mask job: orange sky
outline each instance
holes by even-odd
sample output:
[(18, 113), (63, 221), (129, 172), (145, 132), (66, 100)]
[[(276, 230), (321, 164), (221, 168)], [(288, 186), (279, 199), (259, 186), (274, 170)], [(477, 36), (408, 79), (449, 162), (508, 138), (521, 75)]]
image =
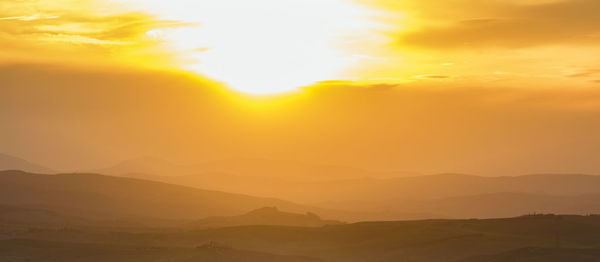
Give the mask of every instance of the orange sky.
[(216, 79), (244, 92), (265, 94), (283, 92), (324, 80), (349, 80), (380, 83), (437, 82), (462, 85), (469, 84), (502, 86), (575, 87), (597, 87), (600, 79), (597, 60), (600, 23), (596, 16), (600, 5), (595, 0), (542, 0), (432, 1), (268, 0), (246, 1), (233, 0), (213, 1), (174, 0), (168, 5), (156, 0), (89, 0), (83, 1), (61, 0), (5, 1), (0, 5), (1, 44), (0, 62), (42, 62), (187, 70)]
[(232, 157), (280, 158), (340, 164), (384, 170), (402, 170), (418, 172), (462, 172), (486, 174), (545, 172), (598, 172), (600, 152), (600, 59), (600, 2), (593, 0), (384, 1), (308, 0), (211, 1), (173, 0), (166, 7), (163, 1), (121, 0), (29, 0), (0, 2), (0, 125), (0, 151), (28, 158), (59, 169), (87, 169), (142, 155), (153, 155), (186, 163)]

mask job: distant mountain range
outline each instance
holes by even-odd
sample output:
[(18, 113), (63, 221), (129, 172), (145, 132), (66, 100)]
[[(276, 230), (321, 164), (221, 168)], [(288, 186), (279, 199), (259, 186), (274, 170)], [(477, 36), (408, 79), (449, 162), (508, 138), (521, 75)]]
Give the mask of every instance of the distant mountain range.
[(0, 171), (5, 170), (20, 170), (35, 173), (39, 173), (48, 174), (56, 172), (51, 169), (28, 161), (20, 158), (4, 154), (0, 154)]
[(350, 216), (354, 213), (324, 209), (301, 205), (274, 198), (262, 198), (200, 189), (137, 179), (114, 177), (92, 174), (71, 174), (43, 175), (28, 173), (20, 171), (0, 171), (0, 205), (15, 206), (27, 208), (48, 210), (71, 216), (100, 219), (147, 218), (181, 220), (198, 219), (210, 216), (230, 216), (245, 213), (255, 209), (267, 206), (277, 207), (290, 212), (312, 212), (328, 217), (342, 218)]
[(233, 175), (226, 173), (207, 173), (198, 175), (176, 176), (156, 176), (144, 174), (129, 174), (129, 176), (175, 184), (222, 191), (262, 196), (272, 196), (314, 206), (357, 211), (374, 214), (376, 219), (476, 218), (508, 217), (537, 212), (585, 214), (590, 213), (600, 213), (600, 176), (589, 175), (545, 174), (508, 177), (485, 177), (456, 174), (448, 174), (391, 178), (371, 178), (302, 182), (298, 182), (281, 179)]
[[(304, 186), (311, 189), (310, 199), (301, 202), (327, 207), (335, 206), (343, 208), (351, 206), (356, 210), (367, 211), (378, 211), (387, 210), (392, 213), (433, 213), (441, 217), (454, 218), (466, 218), (475, 217), (480, 218), (507, 217), (536, 212), (570, 213), (583, 214), (600, 212), (600, 176), (589, 175), (545, 174), (508, 177), (484, 177), (456, 174), (443, 174), (437, 175), (383, 179), (364, 179), (320, 182)], [(287, 195), (281, 195), (281, 197), (299, 202), (300, 193), (289, 190)]]
[(124, 161), (113, 166), (92, 171), (92, 172), (110, 175), (144, 174), (148, 175), (169, 177), (194, 175), (206, 173), (224, 173), (250, 177), (272, 178), (295, 181), (319, 181), (333, 179), (352, 179), (368, 177), (398, 176), (401, 175), (416, 175), (413, 173), (391, 172), (374, 172), (363, 169), (341, 166), (305, 163), (294, 161), (241, 158), (228, 159), (199, 163), (201, 164), (187, 165), (176, 164), (160, 158), (152, 157), (144, 157)]
[[(52, 179), (26, 174), (12, 178), (38, 177), (14, 187), (29, 188), (23, 191), (15, 191), (6, 183), (7, 198), (15, 197), (19, 201), (30, 200), (25, 207), (48, 209), (54, 211), (64, 208), (70, 211), (70, 215), (93, 212), (124, 216), (138, 216), (161, 219), (198, 219), (210, 216), (236, 216), (264, 206), (277, 207), (289, 212), (305, 213), (313, 211), (328, 218), (346, 221), (369, 220), (406, 220), (436, 218), (481, 218), (510, 217), (531, 213), (558, 213), (579, 214), (600, 213), (600, 176), (576, 174), (542, 174), (518, 176), (490, 177), (456, 174), (386, 177), (391, 174), (379, 173), (385, 177), (378, 177), (368, 171), (341, 167), (322, 166), (263, 160), (242, 160), (218, 161), (200, 166), (179, 166), (160, 159), (145, 158), (125, 162), (104, 171), (120, 178), (89, 174), (54, 175)], [(31, 196), (23, 195), (34, 183), (38, 192)], [(369, 174), (374, 176), (361, 178), (327, 179), (331, 177), (360, 176)], [(311, 171), (310, 180), (291, 179)], [(157, 212), (149, 212), (153, 203), (163, 203)], [(166, 176), (143, 172), (158, 172), (167, 173), (170, 168), (176, 170)], [(284, 172), (286, 165), (293, 169), (291, 178)], [(338, 172), (343, 174), (323, 175), (321, 181), (315, 178), (328, 172)], [(200, 169), (208, 173), (181, 175)], [(62, 203), (72, 197), (82, 203)], [(249, 174), (228, 173), (227, 171), (243, 172), (247, 169)], [(0, 204), (12, 204), (12, 200), (4, 202), (0, 199)], [(70, 184), (73, 188), (63, 189), (64, 184)], [(141, 206), (134, 211), (128, 210), (137, 205)], [(29, 163), (24, 160), (11, 162)], [(40, 190), (47, 183), (48, 189)], [(265, 172), (266, 176), (259, 176), (260, 172)], [(187, 192), (175, 194), (169, 192)], [(98, 208), (90, 209), (97, 204)], [(278, 172), (285, 175), (277, 176)]]
[[(303, 182), (262, 178), (256, 177), (213, 173), (209, 175), (161, 176), (138, 174), (146, 179), (90, 174), (66, 174), (46, 175), (14, 170), (0, 171), (0, 261), (41, 261), (88, 262), (106, 261), (125, 262), (134, 261), (315, 262), (411, 261), (416, 262), (511, 262), (515, 261), (548, 262), (570, 261), (577, 262), (600, 261), (600, 216), (551, 215), (542, 213), (571, 214), (600, 214), (600, 177), (587, 175), (558, 175), (548, 174), (513, 177), (483, 177), (455, 174), (411, 177), (347, 179)], [(246, 186), (252, 190), (274, 189), (269, 192), (307, 200), (318, 200), (325, 208), (291, 202), (285, 200), (202, 189), (203, 184), (208, 188), (218, 186), (241, 190)], [(412, 219), (444, 217), (471, 219), (458, 220), (440, 219), (346, 223), (337, 221)], [(472, 219), (488, 217), (514, 217), (502, 219)], [(195, 187), (184, 186), (186, 180)], [(145, 179), (163, 180), (174, 184)]]
[(187, 228), (200, 229), (255, 225), (289, 226), (304, 227), (319, 227), (327, 225), (339, 225), (344, 223), (334, 220), (324, 220), (314, 213), (308, 213), (304, 214), (280, 211), (277, 207), (265, 207), (257, 209), (241, 215), (233, 216), (213, 216), (196, 220), (153, 220), (140, 218), (118, 219), (111, 219), (105, 220), (89, 217), (85, 218), (61, 214), (60, 212), (14, 206), (0, 205), (0, 224), (9, 225), (35, 225), (41, 227), (68, 227), (91, 228), (105, 228), (139, 230), (155, 228)]

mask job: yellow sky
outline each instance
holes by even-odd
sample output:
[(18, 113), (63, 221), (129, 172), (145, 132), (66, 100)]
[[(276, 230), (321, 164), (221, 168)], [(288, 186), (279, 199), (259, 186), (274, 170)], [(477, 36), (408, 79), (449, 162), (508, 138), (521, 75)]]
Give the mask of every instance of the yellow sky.
[(0, 150), (63, 170), (86, 170), (111, 164), (124, 159), (150, 155), (187, 163), (234, 157), (250, 157), (328, 163), (379, 170), (402, 170), (426, 173), (457, 172), (504, 175), (540, 172), (570, 172), (597, 173), (600, 143), (600, 0), (400, 0), (169, 0), (22, 0), (0, 2)]
[(479, 1), (457, 0), (450, 1), (282, 0), (224, 0), (220, 1), (174, 0), (168, 2), (156, 0), (35, 0), (20, 1), (4, 1), (0, 3), (0, 61), (7, 63), (51, 63), (187, 70), (222, 82), (239, 91), (256, 94), (281, 93), (323, 81), (340, 80), (374, 83), (399, 83), (432, 82), (452, 86), (477, 85), (515, 87), (595, 87), (600, 79), (597, 58), (600, 54), (600, 22), (597, 18), (600, 4), (593, 0), (538, 0), (534, 1), (496, 0)]

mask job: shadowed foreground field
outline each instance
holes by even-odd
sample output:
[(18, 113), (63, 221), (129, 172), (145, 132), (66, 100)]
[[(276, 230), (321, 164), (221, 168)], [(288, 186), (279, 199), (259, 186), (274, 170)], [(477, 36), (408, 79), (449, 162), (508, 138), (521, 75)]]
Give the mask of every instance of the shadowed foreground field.
[(600, 216), (588, 216), (530, 215), (516, 218), (481, 220), (441, 220), (378, 222), (332, 225), (319, 227), (253, 226), (244, 226), (209, 229), (165, 228), (106, 229), (98, 228), (36, 227), (21, 225), (3, 225), (0, 235), (0, 261), (194, 261), (354, 261), (455, 261), (459, 262), (550, 261), (600, 261)]
[(194, 261), (222, 261), (275, 262), (279, 261), (300, 262), (304, 262), (319, 261), (320, 260), (310, 258), (276, 255), (265, 253), (237, 250), (229, 248), (211, 247), (199, 247), (194, 249), (186, 248), (135, 247), (124, 245), (120, 246), (107, 244), (58, 242), (17, 239), (0, 241), (1, 261), (116, 261), (175, 261), (179, 262)]
[[(312, 261), (335, 262), (509, 262), (600, 261), (600, 215), (544, 215), (536, 214), (504, 219), (441, 219), (398, 221), (380, 221), (353, 223), (329, 219), (335, 215), (343, 215), (352, 213), (302, 205), (282, 200), (198, 189), (145, 180), (85, 174), (39, 175), (16, 171), (0, 171), (0, 261), (61, 262), (164, 262), (169, 261), (238, 262), (299, 262)], [(588, 210), (594, 210), (594, 202), (568, 202), (574, 205), (583, 205)], [(503, 208), (501, 206), (488, 201), (486, 209)]]

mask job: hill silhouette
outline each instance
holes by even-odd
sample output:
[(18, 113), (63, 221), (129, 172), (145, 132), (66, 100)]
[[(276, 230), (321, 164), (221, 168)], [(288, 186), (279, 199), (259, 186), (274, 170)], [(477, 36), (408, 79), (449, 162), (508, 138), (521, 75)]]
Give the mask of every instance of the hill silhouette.
[(241, 158), (235, 158), (211, 161), (197, 164), (187, 165), (178, 164), (156, 157), (142, 157), (123, 161), (112, 166), (94, 171), (99, 173), (111, 175), (118, 175), (143, 174), (149, 176), (162, 176), (166, 177), (185, 176), (207, 173), (222, 173), (249, 177), (272, 178), (295, 181), (317, 181), (325, 179), (344, 179), (368, 177), (368, 176), (389, 175), (351, 167), (319, 164), (305, 163), (296, 161)]
[(145, 247), (135, 246), (123, 246), (107, 244), (91, 243), (58, 242), (52, 241), (17, 239), (10, 240), (0, 240), (0, 260), (5, 261), (51, 261), (74, 262), (130, 262), (135, 261), (158, 262), (162, 261), (185, 262), (205, 261), (210, 262), (316, 262), (321, 260), (298, 256), (288, 256), (227, 248), (206, 247), (188, 248)]
[(492, 255), (484, 255), (466, 259), (459, 261), (460, 262), (511, 262), (515, 261), (534, 262), (561, 262), (565, 261), (576, 262), (592, 262), (600, 260), (600, 249), (588, 249), (566, 248), (550, 248), (528, 247)]
[(167, 219), (198, 219), (210, 216), (230, 216), (248, 212), (257, 208), (268, 206), (274, 206), (293, 212), (312, 212), (334, 217), (343, 216), (347, 213), (305, 206), (274, 198), (263, 198), (213, 191), (130, 178), (113, 177), (95, 174), (72, 174), (42, 175), (16, 171), (1, 171), (0, 176), (0, 205), (8, 205), (28, 208), (41, 209), (58, 212), (66, 215), (100, 219), (144, 218)]
[(268, 225), (291, 226), (316, 227), (331, 225), (341, 224), (341, 222), (333, 220), (323, 220), (317, 215), (313, 213), (300, 214), (296, 213), (284, 212), (275, 207), (266, 207), (254, 210), (242, 215), (227, 217), (211, 217), (196, 221), (189, 225), (195, 228), (213, 228), (237, 226), (248, 225)]
[(49, 168), (41, 166), (41, 165), (30, 162), (21, 158), (0, 153), (0, 171), (5, 170), (21, 170), (34, 173), (41, 173), (48, 174), (56, 172)]
[[(0, 227), (0, 245), (0, 260), (5, 261), (18, 256), (36, 261), (47, 261), (51, 258), (62, 262), (81, 261), (195, 261), (186, 259), (195, 259), (201, 261), (262, 261), (305, 261), (356, 262), (385, 261), (440, 262), (578, 261), (597, 261), (600, 256), (597, 249), (600, 237), (600, 216), (534, 215), (513, 218), (480, 220), (437, 220), (369, 222), (312, 227), (264, 226), (243, 226), (205, 229), (183, 228), (133, 232), (125, 230), (103, 229), (39, 227)], [(248, 255), (248, 260), (243, 260), (240, 256)]]
[(49, 226), (72, 225), (84, 225), (90, 222), (86, 220), (78, 217), (68, 216), (52, 211), (12, 206), (0, 205), (0, 223), (5, 224), (15, 224), (28, 225)]
[(175, 184), (260, 196), (272, 196), (297, 202), (328, 208), (338, 208), (373, 214), (369, 219), (384, 220), (442, 218), (481, 218), (510, 217), (533, 212), (583, 214), (600, 212), (600, 176), (588, 175), (549, 174), (497, 177), (486, 177), (457, 174), (447, 174), (390, 178), (371, 178), (302, 182), (274, 178), (254, 177), (224, 173), (206, 173), (197, 175), (175, 176), (157, 176), (138, 174), (129, 174), (135, 177)]

